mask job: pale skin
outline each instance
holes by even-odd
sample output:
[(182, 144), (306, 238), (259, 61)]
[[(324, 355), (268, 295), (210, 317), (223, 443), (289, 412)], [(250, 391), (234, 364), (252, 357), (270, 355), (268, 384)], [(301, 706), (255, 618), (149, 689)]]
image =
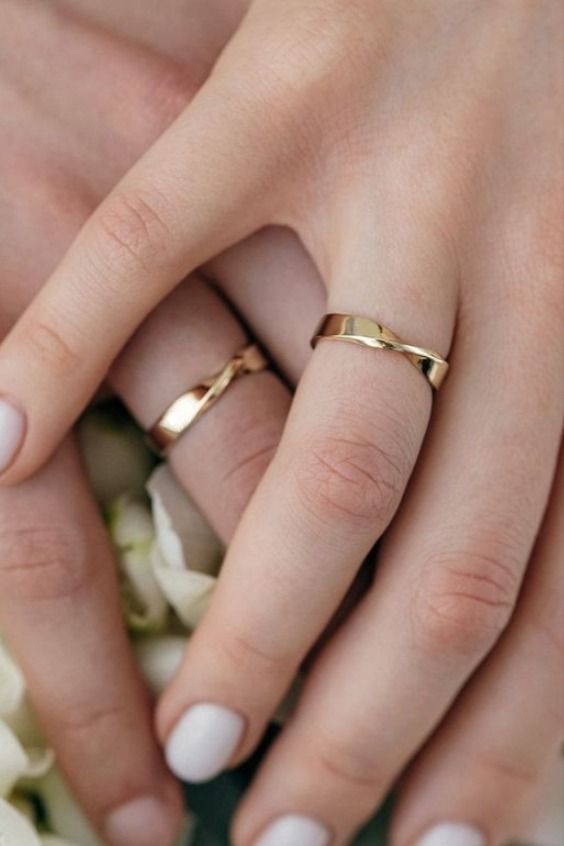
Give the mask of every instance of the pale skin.
[[(501, 844), (516, 831), (562, 741), (561, 642), (562, 481), (555, 479), (563, 422), (562, 93), (559, 52), (563, 23), (558, 3), (302, 2), (260, 0), (240, 23), (242, 8), (206, 6), (193, 50), (172, 2), (169, 28), (95, 6), (114, 34), (102, 36), (74, 19), (75, 52), (61, 51), (57, 24), (35, 7), (6, 2), (3, 9), (35, 60), (22, 66), (8, 50), (2, 187), (3, 271), (0, 391), (26, 413), (26, 433), (1, 481), (2, 530), (0, 621), (32, 680), (33, 693), (71, 780), (95, 823), (119, 844), (130, 845), (111, 812), (142, 796), (156, 796), (168, 811), (160, 836), (165, 845), (177, 815), (174, 783), (167, 779), (120, 626), (109, 551), (69, 440), (59, 443), (106, 374), (142, 424), (148, 426), (176, 394), (223, 363), (245, 337), (233, 314), (202, 281), (178, 282), (204, 263), (293, 383), (302, 376), (295, 400), (272, 372), (242, 380), (176, 448), (170, 460), (219, 531), (231, 543), (214, 602), (157, 714), (158, 739), (166, 745), (180, 716), (194, 703), (216, 703), (242, 716), (244, 728), (229, 766), (249, 756), (286, 687), (341, 601), (365, 556), (384, 531), (376, 583), (314, 662), (295, 716), (269, 755), (239, 812), (233, 834), (235, 846), (251, 846), (287, 813), (314, 820), (339, 845), (370, 815), (393, 782), (404, 772), (392, 834), (393, 846), (410, 846), (436, 824), (451, 820), (482, 832), (486, 846)], [(448, 355), (452, 372), (438, 397), (403, 358), (330, 343), (307, 352), (307, 335), (325, 309), (373, 316), (406, 339)], [(71, 539), (89, 554), (64, 556), (70, 532), (48, 510), (54, 501), (75, 509)], [(160, 339), (167, 338), (190, 365), (168, 383)], [(297, 232), (314, 264), (288, 234), (267, 233), (213, 261), (218, 254), (272, 223)], [(54, 523), (52, 559), (33, 554), (35, 537)], [(95, 86), (72, 65), (103, 52)], [(55, 673), (76, 678), (68, 701), (51, 696)], [(91, 686), (94, 673), (107, 680), (105, 700)], [(22, 535), (28, 543), (31, 579), (20, 554)], [(164, 301), (117, 360), (131, 333)], [(67, 615), (69, 591), (82, 612)], [(150, 33), (155, 50), (134, 45)], [(45, 216), (45, 190), (54, 213)]]

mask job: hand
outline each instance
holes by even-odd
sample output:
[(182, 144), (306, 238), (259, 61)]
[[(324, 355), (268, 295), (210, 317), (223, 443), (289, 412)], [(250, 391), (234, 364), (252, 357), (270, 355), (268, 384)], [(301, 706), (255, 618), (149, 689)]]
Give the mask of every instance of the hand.
[[(27, 436), (14, 447), (4, 481), (20, 480), (50, 454), (134, 328), (188, 271), (267, 223), (285, 223), (297, 231), (324, 275), (330, 310), (370, 315), (412, 342), (450, 353), (451, 375), (435, 407), (424, 450), (419, 454), (431, 407), (429, 388), (405, 358), (321, 343), (308, 365), (279, 448), (234, 538), (214, 604), (161, 711), (161, 731), (176, 769), (190, 776), (206, 757), (190, 732), (195, 720), (219, 718), (206, 726), (227, 765), (249, 754), (277, 700), (348, 585), (359, 562), (402, 506), (381, 550), (377, 586), (334, 639), (308, 681), (299, 711), (278, 744), (240, 814), (234, 842), (299, 843), (343, 842), (434, 730), (398, 812), (395, 837), (402, 846), (445, 819), (454, 823), (432, 835), (450, 843), (500, 842), (511, 832), (541, 770), (559, 746), (561, 727), (551, 705), (558, 696), (553, 607), (560, 547), (550, 513), (516, 610), (517, 597), (550, 493), (562, 427), (562, 337), (560, 195), (554, 176), (560, 171), (558, 38), (562, 26), (557, 4), (450, 4), (446, 14), (434, 4), (308, 2), (256, 2), (196, 99), (99, 208), (0, 351), (0, 387), (27, 415)], [(103, 325), (105, 343), (92, 350), (89, 338)], [(403, 495), (417, 457), (417, 472)]]
[[(86, 811), (112, 844), (168, 845), (181, 813), (179, 793), (153, 737), (150, 703), (133, 666), (122, 623), (111, 549), (71, 437), (32, 481), (0, 492), (0, 625), (25, 668), (33, 699), (58, 758)], [(2, 50), (5, 63), (0, 82), (2, 108), (0, 200), (0, 268), (0, 337), (4, 336), (107, 189), (171, 118), (181, 93), (163, 103), (163, 85), (182, 75), (186, 102), (197, 82), (196, 66), (171, 62), (162, 54), (136, 48), (132, 33), (120, 39), (113, 29), (94, 30), (88, 19), (56, 15), (41, 3), (2, 9), (9, 18)], [(227, 541), (278, 440), (289, 401), (289, 390), (270, 372), (238, 382), (218, 406), (170, 452), (174, 469)], [(204, 280), (192, 277), (158, 308), (114, 366), (110, 381), (143, 423), (150, 425), (174, 396), (219, 368), (245, 341), (245, 331), (231, 311)], [(248, 318), (262, 323), (262, 308), (253, 292), (273, 290), (283, 264), (288, 275), (288, 290), (295, 289), (289, 314), (294, 332), (268, 332), (264, 339), (274, 355), (281, 348), (280, 363), (291, 381), (302, 370), (310, 327), (322, 305), (320, 282), (300, 247), (288, 234), (267, 232), (220, 258), (210, 271), (226, 295), (234, 285), (241, 310), (251, 300)], [(121, 127), (112, 116), (122, 116), (125, 89), (132, 115)], [(79, 70), (90, 55), (98, 57), (93, 75), (86, 77)], [(218, 38), (217, 26), (205, 30), (210, 50)], [(117, 10), (114, 3), (96, 7), (98, 15)], [(195, 45), (187, 44), (186, 55), (197, 56)], [(210, 456), (203, 468), (200, 454)], [(171, 354), (178, 365), (170, 369)]]

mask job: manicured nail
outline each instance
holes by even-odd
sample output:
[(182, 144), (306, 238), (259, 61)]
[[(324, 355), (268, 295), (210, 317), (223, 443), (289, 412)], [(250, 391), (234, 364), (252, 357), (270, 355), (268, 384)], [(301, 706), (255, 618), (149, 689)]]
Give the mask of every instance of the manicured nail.
[(447, 822), (438, 825), (431, 829), (418, 841), (417, 846), (486, 846), (486, 840), (482, 833), (475, 828), (466, 824), (451, 822)]
[(134, 800), (118, 808), (111, 813), (106, 820), (105, 829), (105, 837), (112, 846), (170, 846), (177, 834), (176, 827), (177, 823), (166, 805), (161, 801), (152, 797), (143, 797)]
[(190, 707), (177, 723), (170, 736), (166, 746), (166, 757), (168, 765), (175, 775), (186, 782), (198, 783), (207, 781), (222, 772), (229, 763), (240, 742), (244, 729), (244, 718), (237, 713), (217, 704), (203, 703)]
[(0, 398), (0, 475), (8, 468), (19, 449), (23, 439), (25, 428), (25, 419), (23, 414), (10, 402), (4, 398)]
[(328, 846), (331, 836), (329, 832), (322, 824), (311, 818), (298, 814), (282, 816), (271, 824), (259, 837), (254, 846)]

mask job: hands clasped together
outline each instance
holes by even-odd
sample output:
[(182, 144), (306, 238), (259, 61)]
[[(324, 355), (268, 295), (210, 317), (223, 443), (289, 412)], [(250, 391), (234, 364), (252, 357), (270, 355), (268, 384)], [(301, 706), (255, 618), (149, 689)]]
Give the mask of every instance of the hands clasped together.
[[(179, 798), (152, 733), (150, 709), (127, 650), (109, 546), (68, 431), (105, 378), (147, 430), (182, 393), (209, 378), (256, 337), (277, 366), (239, 377), (168, 452), (173, 469), (229, 547), (214, 600), (157, 712), (157, 731), (172, 770), (187, 780), (202, 781), (249, 756), (294, 676), (340, 605), (366, 556), (381, 536), (375, 581), (318, 652), (293, 717), (273, 747), (239, 812), (232, 837), (236, 846), (340, 846), (371, 813), (403, 772), (391, 841), (398, 846), (496, 846), (515, 833), (562, 741), (561, 628), (564, 480), (557, 472), (564, 414), (563, 160), (562, 10), (557, 2), (338, 0), (173, 3), (7, 0), (1, 4), (0, 315), (0, 623), (27, 674), (36, 705), (77, 796), (112, 846), (167, 846), (177, 822)], [(451, 373), (437, 394), (403, 353), (338, 342), (307, 346), (315, 326), (326, 311), (369, 317), (410, 343), (448, 357)]]

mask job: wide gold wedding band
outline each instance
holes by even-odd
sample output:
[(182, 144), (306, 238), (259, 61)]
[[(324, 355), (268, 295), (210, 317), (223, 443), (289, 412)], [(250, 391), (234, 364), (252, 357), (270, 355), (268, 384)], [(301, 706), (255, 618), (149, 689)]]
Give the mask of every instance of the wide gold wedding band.
[(434, 389), (438, 390), (445, 379), (449, 366), (448, 362), (439, 354), (429, 349), (409, 344), (404, 342), (390, 330), (368, 318), (345, 314), (327, 314), (322, 319), (316, 330), (311, 342), (314, 348), (320, 340), (343, 341), (379, 350), (389, 350), (400, 353), (420, 371)]
[(161, 454), (165, 453), (194, 423), (198, 421), (225, 392), (234, 381), (245, 375), (259, 372), (267, 368), (268, 362), (257, 344), (251, 344), (238, 352), (229, 360), (222, 370), (184, 393), (173, 402), (147, 433), (149, 442), (154, 449)]

